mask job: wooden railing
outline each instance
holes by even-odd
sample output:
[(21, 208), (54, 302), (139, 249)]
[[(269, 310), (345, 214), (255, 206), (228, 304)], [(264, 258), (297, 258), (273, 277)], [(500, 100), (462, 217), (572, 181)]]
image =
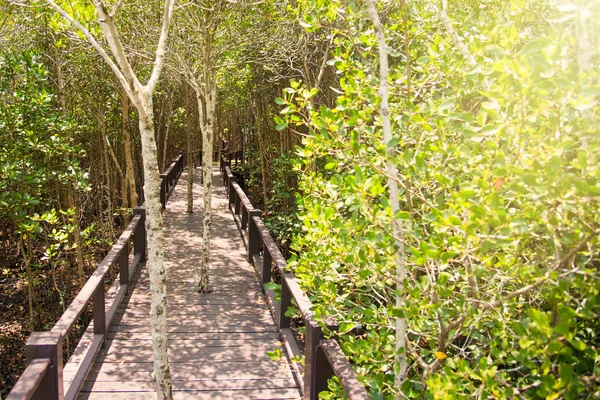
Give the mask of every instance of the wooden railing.
[[(247, 249), (247, 261), (255, 266), (259, 274), (263, 288), (273, 304), (275, 317), (279, 330), (281, 339), (290, 355), (295, 358), (302, 354), (292, 332), (291, 319), (286, 312), (293, 304), (300, 312), (305, 322), (306, 328), (304, 352), (305, 361), (303, 369), (301, 363), (296, 363), (299, 374), (304, 376), (302, 389), (305, 399), (317, 399), (319, 393), (328, 389), (327, 381), (334, 376), (338, 377), (346, 393), (351, 400), (369, 399), (366, 389), (357, 379), (355, 372), (335, 339), (326, 339), (322, 328), (316, 321), (311, 310), (312, 304), (305, 292), (301, 289), (295, 276), (287, 267), (287, 263), (261, 218), (261, 211), (254, 208), (232, 174), (229, 161), (222, 157), (223, 181), (227, 191), (229, 206)], [(269, 284), (272, 280), (272, 266), (280, 275), (281, 286), (278, 300), (276, 300), (274, 291), (269, 289)], [(324, 324), (327, 330), (334, 333), (337, 329), (337, 324), (331, 321)]]
[[(46, 399), (50, 400), (75, 399), (99, 351), (106, 339), (106, 333), (116, 314), (118, 307), (128, 291), (131, 279), (134, 275), (139, 264), (146, 260), (147, 254), (145, 219), (145, 209), (143, 205), (134, 209), (134, 217), (117, 241), (52, 329), (45, 332), (34, 332), (30, 335), (25, 348), (27, 367), (5, 400), (30, 399)], [(86, 348), (65, 392), (63, 378), (63, 341), (67, 334), (87, 307), (92, 302), (93, 326), (93, 338)], [(163, 207), (183, 168), (183, 155), (181, 154), (172, 163), (166, 173), (161, 175), (161, 202), (165, 187)], [(106, 309), (105, 281), (111, 267), (116, 264), (119, 268), (119, 280), (112, 304)], [(133, 256), (130, 260), (130, 243), (133, 242)]]
[(183, 153), (179, 153), (181, 154), (175, 159), (172, 162), (165, 172), (162, 174), (160, 174), (161, 181), (160, 190), (160, 197), (161, 203), (163, 210), (166, 206), (166, 203), (169, 195), (176, 184), (178, 179), (182, 172), (184, 167), (184, 160)]
[(224, 173), (224, 167), (226, 162), (231, 167), (233, 164), (238, 165), (244, 162), (244, 150), (236, 150), (234, 151), (230, 151), (222, 154), (220, 160), (220, 171)]

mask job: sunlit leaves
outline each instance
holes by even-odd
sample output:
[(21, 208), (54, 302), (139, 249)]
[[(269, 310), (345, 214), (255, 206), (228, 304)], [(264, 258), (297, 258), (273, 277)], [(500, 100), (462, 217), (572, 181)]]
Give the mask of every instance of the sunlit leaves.
[[(313, 109), (296, 82), (277, 102), (283, 111), (276, 123), (305, 124), (309, 130), (295, 165), (301, 174), (299, 203), (304, 229), (293, 242), (300, 255), (293, 265), (302, 283), (313, 295), (319, 312), (363, 327), (344, 336), (343, 350), (356, 364), (374, 396), (392, 396), (393, 324), (389, 318), (400, 315), (408, 317), (413, 376), (403, 391), (407, 396), (440, 398), (483, 397), (573, 398), (596, 395), (599, 326), (597, 254), (599, 221), (600, 144), (598, 98), (598, 43), (583, 37), (597, 31), (600, 12), (594, 2), (488, 1), (450, 6), (449, 15), (476, 63), (474, 68), (465, 61), (430, 2), (410, 2), (408, 54), (404, 54), (404, 25), (389, 25), (390, 46), (399, 50), (402, 61), (393, 64), (391, 83), (394, 140), (383, 147), (377, 118), (377, 99), (372, 33), (353, 7), (339, 20), (340, 30), (331, 62), (340, 78), (335, 105)], [(410, 233), (405, 238), (410, 275), (407, 284), (408, 307), (400, 310), (394, 308), (393, 239), (387, 226), (393, 217), (406, 222)], [(385, 198), (387, 147), (396, 149), (394, 160), (401, 173), (402, 211), (392, 216)], [(402, 11), (390, 8), (388, 21), (402, 21)], [(324, 18), (324, 10), (315, 2), (316, 21)], [(412, 60), (410, 81), (406, 76), (406, 59)], [(582, 57), (582, 44), (594, 57)], [(442, 327), (459, 327), (445, 333)]]

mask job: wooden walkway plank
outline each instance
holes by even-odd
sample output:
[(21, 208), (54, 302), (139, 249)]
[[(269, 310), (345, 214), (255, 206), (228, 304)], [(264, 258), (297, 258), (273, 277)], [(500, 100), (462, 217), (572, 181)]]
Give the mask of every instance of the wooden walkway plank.
[[(248, 390), (228, 390), (206, 391), (180, 391), (174, 390), (173, 395), (174, 400), (264, 400), (272, 400), (295, 399), (299, 399), (298, 389), (270, 389)], [(78, 399), (85, 400), (106, 400), (107, 398), (111, 400), (152, 400), (154, 392), (108, 392), (95, 391), (91, 392), (82, 392)]]
[[(252, 266), (246, 262), (244, 246), (227, 205), (226, 193), (222, 186), (220, 174), (215, 171), (213, 190), (213, 233), (211, 254), (210, 285), (213, 292), (209, 294), (198, 294), (196, 286), (201, 259), (202, 237), (202, 187), (195, 181), (194, 194), (194, 214), (186, 214), (186, 174), (181, 175), (180, 184), (173, 190), (164, 214), (165, 230), (165, 260), (168, 300), (167, 315), (169, 346), (169, 356), (175, 399), (300, 399), (300, 391), (287, 358), (277, 362), (270, 359), (266, 353), (278, 349), (285, 353), (256, 274)], [(149, 279), (144, 265), (134, 280), (135, 288), (119, 307), (115, 324), (108, 329), (106, 346), (100, 352), (82, 388), (79, 399), (150, 399), (154, 396), (153, 365), (149, 311), (150, 307)]]

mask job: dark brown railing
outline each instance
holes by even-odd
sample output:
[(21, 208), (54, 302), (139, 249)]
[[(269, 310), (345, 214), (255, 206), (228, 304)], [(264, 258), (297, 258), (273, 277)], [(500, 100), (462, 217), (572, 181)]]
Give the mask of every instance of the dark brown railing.
[(181, 154), (175, 159), (173, 161), (164, 173), (159, 175), (161, 179), (160, 192), (160, 196), (161, 204), (163, 209), (165, 208), (168, 197), (175, 185), (184, 168), (184, 160), (183, 153), (179, 153)]
[[(145, 261), (147, 254), (145, 222), (145, 208), (141, 206), (134, 209), (134, 217), (117, 241), (52, 329), (46, 332), (34, 332), (30, 335), (25, 348), (27, 367), (5, 400), (30, 399), (46, 399), (50, 400), (75, 399), (98, 353), (106, 338), (106, 333), (116, 314), (118, 307), (128, 291), (131, 279), (134, 275), (139, 264)], [(67, 334), (87, 307), (92, 302), (93, 326), (92, 340), (83, 352), (82, 357), (65, 391), (63, 379), (63, 341)], [(183, 155), (181, 154), (172, 163), (166, 173), (161, 175), (161, 199), (163, 207), (183, 168)], [(119, 282), (115, 284), (116, 292), (110, 307), (106, 310), (105, 280), (111, 268), (116, 263), (119, 267)], [(133, 240), (133, 257), (130, 263), (130, 245)]]
[[(261, 211), (254, 208), (231, 172), (230, 163), (225, 157), (221, 157), (221, 170), (223, 174), (223, 182), (228, 194), (228, 203), (247, 249), (247, 261), (255, 266), (259, 274), (264, 291), (269, 297), (274, 308), (275, 319), (279, 329), (281, 339), (292, 358), (296, 358), (302, 354), (292, 332), (291, 318), (285, 314), (293, 302), (302, 315), (306, 326), (305, 345), (304, 355), (305, 359), (304, 368), (300, 363), (296, 363), (297, 373), (304, 376), (302, 389), (305, 399), (317, 399), (319, 393), (328, 389), (327, 381), (334, 376), (338, 377), (346, 393), (351, 400), (369, 399), (366, 389), (357, 379), (356, 374), (335, 339), (325, 339), (323, 329), (313, 317), (312, 304), (305, 292), (301, 289), (295, 276), (287, 267), (287, 263), (261, 218)], [(267, 284), (272, 282), (272, 268), (273, 264), (281, 279), (281, 288), (278, 301), (276, 300), (274, 291), (269, 289)], [(337, 324), (332, 321), (325, 324), (328, 331), (337, 331)]]
[(222, 154), (220, 158), (220, 171), (224, 172), (224, 163), (227, 163), (231, 167), (233, 164), (238, 165), (244, 162), (244, 150), (236, 150), (234, 151), (230, 151)]

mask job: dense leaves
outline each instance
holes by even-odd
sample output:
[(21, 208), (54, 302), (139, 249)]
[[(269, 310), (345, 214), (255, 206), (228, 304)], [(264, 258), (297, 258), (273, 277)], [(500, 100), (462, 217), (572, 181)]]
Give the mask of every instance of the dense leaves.
[[(387, 6), (383, 9), (390, 48), (394, 140), (386, 145), (397, 150), (392, 160), (399, 167), (403, 210), (392, 216), (386, 197), (386, 154), (377, 117), (377, 44), (361, 5), (313, 2), (306, 20), (311, 29), (319, 29), (319, 22), (334, 18), (339, 24), (332, 63), (341, 79), (336, 107), (315, 109), (309, 99), (315, 94), (294, 81), (278, 101), (283, 107), (276, 121), (282, 127), (308, 126), (310, 133), (296, 153), (301, 193), (298, 198), (303, 232), (295, 237), (293, 245), (299, 254), (293, 266), (304, 287), (313, 294), (318, 314), (337, 317), (344, 348), (375, 397), (392, 397), (399, 389), (393, 387), (394, 316), (406, 316), (410, 322), (407, 344), (411, 366), (409, 379), (400, 390), (408, 397), (487, 397), (568, 398), (597, 396), (600, 304), (597, 249), (600, 224), (598, 181), (600, 148), (598, 94), (600, 48), (591, 36), (600, 26), (600, 10), (595, 2), (559, 3), (540, 1), (500, 2), (472, 2), (450, 9), (424, 1)], [(394, 241), (389, 227), (392, 217), (405, 220), (406, 257), (410, 275), (406, 283), (407, 307), (395, 310)]]
[(77, 126), (60, 113), (45, 86), (47, 73), (36, 52), (30, 51), (16, 54), (5, 53), (0, 55), (0, 204), (1, 218), (13, 221), (18, 231), (23, 234), (37, 232), (36, 223), (32, 218), (36, 212), (42, 212), (55, 206), (53, 199), (59, 185), (69, 183), (83, 190), (85, 177), (79, 166), (79, 159), (82, 155), (80, 148), (74, 144), (70, 136), (74, 134)]

